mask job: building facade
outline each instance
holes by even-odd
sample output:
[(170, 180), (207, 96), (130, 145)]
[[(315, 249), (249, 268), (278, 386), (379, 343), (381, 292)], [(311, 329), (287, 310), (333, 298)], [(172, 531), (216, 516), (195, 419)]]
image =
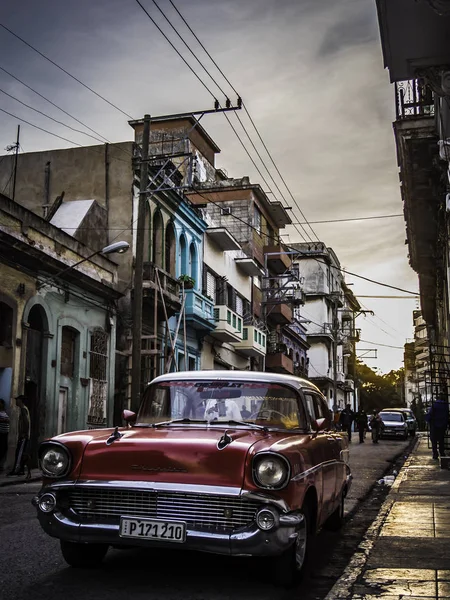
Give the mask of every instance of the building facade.
[(31, 450), (35, 463), (38, 442), (45, 438), (71, 430), (111, 425), (113, 418), (116, 315), (116, 303), (120, 295), (117, 290), (117, 265), (106, 258), (98, 256), (89, 258), (91, 251), (72, 237), (52, 224), (4, 196), (0, 196), (0, 276), (2, 283), (0, 295), (0, 394), (11, 412), (13, 428), (10, 437), (11, 447), (15, 442), (16, 413), (14, 399), (19, 394), (25, 394), (31, 418)]

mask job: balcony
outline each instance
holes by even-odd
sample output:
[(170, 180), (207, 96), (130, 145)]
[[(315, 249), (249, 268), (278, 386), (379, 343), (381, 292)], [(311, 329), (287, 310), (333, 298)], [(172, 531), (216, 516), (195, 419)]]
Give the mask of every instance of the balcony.
[(276, 353), (267, 354), (265, 362), (266, 370), (272, 372), (288, 374), (294, 374), (294, 369), (293, 360), (286, 355), (282, 352), (274, 352)]
[(331, 324), (326, 323), (321, 326), (319, 325), (313, 325), (308, 327), (307, 338), (323, 338), (331, 341), (333, 340), (333, 336), (330, 329)]
[(186, 321), (189, 326), (197, 330), (201, 330), (208, 332), (215, 328), (214, 313), (214, 303), (199, 292), (193, 289), (185, 290), (186, 301), (185, 302), (185, 309)]
[(264, 246), (263, 251), (264, 255), (267, 255), (267, 265), (268, 269), (274, 273), (279, 274), (283, 273), (290, 268), (292, 263), (291, 259), (291, 255), (284, 253), (284, 249), (280, 244), (275, 246)]
[(349, 378), (345, 379), (345, 387), (349, 390), (353, 391), (354, 389), (354, 380)]
[(263, 276), (264, 274), (263, 270), (254, 259), (246, 257), (247, 258), (236, 258), (235, 261), (236, 265), (246, 274), (249, 276)]
[(225, 305), (216, 305), (214, 308), (214, 317), (215, 329), (212, 330), (210, 335), (223, 342), (228, 342), (230, 343), (242, 341), (243, 323), (242, 317), (238, 315), (228, 307)]
[(179, 295), (180, 285), (176, 278), (151, 262), (145, 262), (143, 269), (143, 301), (153, 307), (156, 293), (158, 301), (158, 313), (162, 314), (163, 310), (160, 291), (159, 292), (158, 279), (163, 294), (168, 316), (172, 316), (181, 310), (181, 303)]
[(396, 106), (396, 116), (398, 120), (409, 119), (416, 119), (422, 117), (433, 117), (435, 113), (434, 94), (430, 88), (422, 84), (415, 78), (410, 80), (395, 82)]
[(224, 251), (228, 251), (232, 250), (236, 251), (242, 249), (239, 243), (228, 230), (224, 227), (208, 227), (206, 233), (214, 243)]
[(289, 305), (284, 303), (273, 305), (268, 305), (267, 315), (267, 319), (271, 321), (272, 323), (280, 325), (284, 325), (292, 323), (293, 319), (293, 310)]
[(234, 344), (236, 350), (248, 356), (257, 357), (266, 356), (266, 335), (263, 331), (253, 326), (244, 326), (243, 328), (242, 341)]

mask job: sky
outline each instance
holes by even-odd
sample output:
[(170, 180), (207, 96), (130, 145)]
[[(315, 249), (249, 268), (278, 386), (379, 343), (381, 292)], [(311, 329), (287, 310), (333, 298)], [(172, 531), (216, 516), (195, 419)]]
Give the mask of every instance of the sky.
[[(392, 124), (394, 117), (394, 91), (383, 65), (374, 0), (173, 0), (176, 5), (244, 101), (296, 202), (290, 197), (261, 146), (256, 145), (285, 198), (284, 202), (256, 156), (234, 115), (229, 115), (274, 193), (270, 196), (292, 206), (291, 219), (303, 222), (298, 206), (309, 222), (403, 214)], [(0, 22), (122, 110), (115, 110), (0, 27), (0, 66), (112, 141), (131, 140), (133, 132), (124, 113), (136, 118), (211, 108), (213, 100), (134, 0), (3, 0), (0, 6)], [(404, 221), (402, 216), (372, 220), (311, 224), (318, 238), (337, 253), (341, 266), (352, 273), (417, 293), (419, 280), (409, 265)], [(385, 373), (402, 366), (404, 342), (413, 339), (412, 311), (420, 306), (416, 297), (351, 276), (345, 277), (364, 308), (376, 314), (357, 317), (362, 339), (357, 353), (369, 366)], [(15, 141), (18, 117), (79, 144), (93, 144), (93, 140), (53, 122), (6, 96), (4, 92), (80, 130), (81, 126), (0, 69), (0, 108), (15, 116), (0, 112), (0, 153)], [(232, 177), (246, 176), (269, 191), (222, 114), (203, 117), (202, 124), (222, 150), (215, 163)], [(176, 14), (169, 0), (156, 0), (233, 102), (235, 96)], [(196, 62), (150, 0), (140, 1), (222, 103), (224, 97)], [(26, 152), (73, 146), (21, 122), (21, 148)], [(302, 241), (297, 228), (289, 227), (283, 240), (289, 243)], [(257, 144), (257, 139), (245, 114), (240, 117)], [(403, 296), (399, 298), (376, 298), (372, 296)]]

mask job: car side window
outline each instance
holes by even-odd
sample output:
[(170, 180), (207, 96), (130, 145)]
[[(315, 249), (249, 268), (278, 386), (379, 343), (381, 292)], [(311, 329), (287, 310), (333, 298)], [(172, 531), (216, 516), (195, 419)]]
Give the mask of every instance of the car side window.
[(311, 394), (309, 393), (304, 392), (304, 394), (306, 410), (309, 420), (310, 424), (316, 419), (315, 406), (314, 400)]

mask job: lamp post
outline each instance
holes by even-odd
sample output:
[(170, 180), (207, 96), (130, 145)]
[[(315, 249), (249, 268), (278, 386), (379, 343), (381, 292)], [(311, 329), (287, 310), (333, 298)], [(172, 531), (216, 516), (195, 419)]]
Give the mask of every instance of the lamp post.
[(93, 253), (87, 257), (72, 265), (63, 269), (58, 272), (53, 276), (45, 281), (37, 285), (38, 289), (51, 280), (63, 275), (67, 272), (72, 270), (81, 264), (89, 260), (95, 256), (100, 254), (107, 255), (115, 253), (121, 254), (125, 252), (130, 248), (128, 242), (123, 241), (119, 241), (111, 244)]

